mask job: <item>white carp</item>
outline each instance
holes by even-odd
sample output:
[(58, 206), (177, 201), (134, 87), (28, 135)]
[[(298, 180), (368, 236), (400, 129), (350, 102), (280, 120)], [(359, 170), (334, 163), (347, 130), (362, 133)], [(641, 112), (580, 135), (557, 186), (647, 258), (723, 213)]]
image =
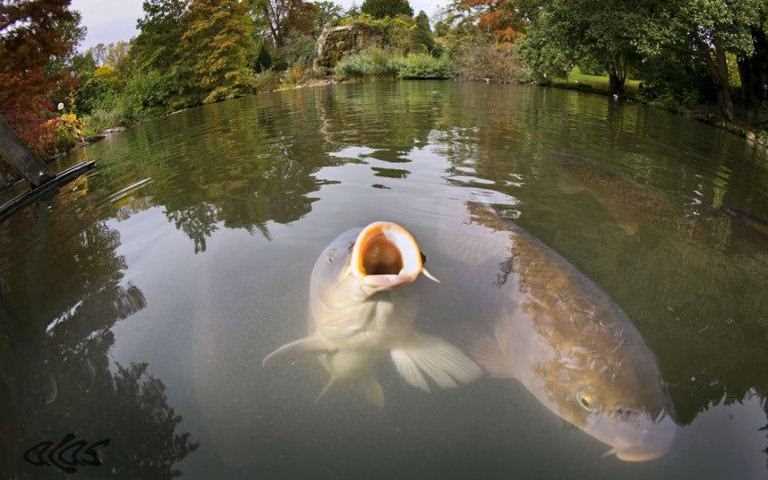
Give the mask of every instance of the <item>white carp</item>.
[(441, 388), (448, 388), (474, 381), (483, 371), (461, 350), (439, 338), (418, 333), (415, 325), (419, 299), (402, 291), (422, 275), (437, 281), (424, 267), (424, 257), (414, 236), (400, 225), (388, 222), (375, 222), (362, 229), (358, 228), (343, 233), (324, 250), (316, 262), (311, 276), (309, 308), (309, 335), (279, 348), (264, 358), (263, 365), (268, 365), (279, 359), (290, 359), (309, 354), (316, 355), (331, 377), (317, 398), (320, 399), (333, 385), (354, 383), (361, 387), (369, 401), (377, 405), (383, 405), (383, 391), (372, 369), (388, 352), (399, 373), (407, 383), (426, 391), (430, 390), (428, 378)]

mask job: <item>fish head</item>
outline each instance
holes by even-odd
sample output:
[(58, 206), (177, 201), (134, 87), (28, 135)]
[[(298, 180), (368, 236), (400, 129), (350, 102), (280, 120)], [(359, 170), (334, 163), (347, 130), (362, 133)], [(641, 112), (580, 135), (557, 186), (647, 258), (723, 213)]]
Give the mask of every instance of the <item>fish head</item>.
[(422, 274), (433, 280), (437, 281), (424, 267), (424, 257), (414, 236), (402, 226), (391, 222), (374, 222), (363, 229), (358, 235), (352, 248), (348, 273), (355, 279), (366, 296), (371, 296), (377, 293), (394, 289), (414, 282)]
[(611, 447), (605, 455), (615, 455), (618, 459), (629, 462), (640, 462), (652, 460), (662, 457), (670, 450), (679, 428), (673, 418), (673, 408), (671, 399), (664, 384), (652, 353), (636, 342), (631, 345), (621, 344), (622, 348), (598, 348), (599, 342), (591, 342), (592, 348), (563, 348), (560, 353), (570, 352), (570, 359), (565, 362), (564, 356), (539, 365), (537, 373), (545, 384), (545, 404), (560, 416), (594, 438)]
[(669, 415), (663, 410), (658, 413), (651, 412), (643, 408), (621, 407), (595, 411), (588, 415), (584, 429), (594, 437), (612, 447), (605, 455), (615, 455), (618, 459), (628, 462), (643, 462), (657, 459), (665, 455), (670, 449), (675, 438), (678, 427)]
[(643, 462), (657, 459), (663, 456), (670, 450), (678, 429), (677, 425), (668, 413), (671, 408), (662, 408), (658, 402), (642, 401), (642, 397), (618, 399), (612, 396), (610, 392), (586, 389), (578, 392), (573, 400), (585, 414), (581, 428), (595, 438), (611, 447), (605, 456), (614, 455), (619, 459), (628, 462)]

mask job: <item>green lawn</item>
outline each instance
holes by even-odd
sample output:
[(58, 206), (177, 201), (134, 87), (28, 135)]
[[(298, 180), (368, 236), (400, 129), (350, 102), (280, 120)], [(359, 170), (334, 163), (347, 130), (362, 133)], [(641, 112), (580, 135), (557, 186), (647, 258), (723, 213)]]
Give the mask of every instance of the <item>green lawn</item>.
[[(567, 78), (553, 78), (552, 85), (556, 87), (578, 89), (580, 90), (593, 91), (606, 94), (610, 93), (608, 76), (589, 75), (582, 73), (577, 66), (568, 74)], [(627, 79), (626, 84), (626, 94), (633, 97), (639, 93), (640, 80)]]

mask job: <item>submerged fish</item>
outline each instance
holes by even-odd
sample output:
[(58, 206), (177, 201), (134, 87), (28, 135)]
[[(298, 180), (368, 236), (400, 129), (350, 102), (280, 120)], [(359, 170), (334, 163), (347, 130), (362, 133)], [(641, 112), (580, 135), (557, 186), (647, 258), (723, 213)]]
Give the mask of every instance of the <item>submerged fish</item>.
[(359, 385), (372, 403), (383, 405), (383, 392), (372, 368), (388, 353), (400, 375), (411, 385), (429, 391), (428, 377), (440, 388), (448, 388), (470, 382), (480, 376), (482, 371), (472, 360), (456, 347), (439, 338), (418, 333), (415, 325), (419, 299), (408, 294), (406, 286), (416, 281), (420, 274), (437, 281), (424, 267), (424, 257), (414, 237), (404, 227), (388, 222), (375, 222), (362, 229), (353, 229), (342, 234), (325, 249), (316, 262), (311, 276), (309, 310), (309, 336), (281, 347), (264, 358), (265, 366), (280, 358), (292, 358), (308, 354), (316, 354), (331, 377), (318, 399), (336, 384), (351, 383)]
[(505, 240), (507, 260), (501, 263), (502, 274), (496, 294), (492, 337), (478, 342), (473, 357), (492, 377), (517, 379), (546, 407), (563, 419), (611, 447), (607, 454), (614, 454), (621, 460), (639, 462), (661, 457), (670, 449), (678, 427), (670, 416), (671, 401), (665, 387), (654, 355), (622, 309), (604, 291), (561, 256), (523, 230), (499, 218), (486, 205), (469, 205), (473, 223), (479, 223), (494, 230), (493, 238)]

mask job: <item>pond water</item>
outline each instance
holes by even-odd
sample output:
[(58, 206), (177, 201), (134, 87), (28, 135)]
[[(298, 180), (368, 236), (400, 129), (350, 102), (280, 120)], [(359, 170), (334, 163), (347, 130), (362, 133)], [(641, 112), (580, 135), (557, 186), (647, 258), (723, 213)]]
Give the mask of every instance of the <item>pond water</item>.
[[(288, 91), (211, 105), (145, 123), (74, 154), (67, 161), (97, 159), (98, 169), (4, 222), (0, 230), (0, 467), (4, 478), (59, 478), (61, 467), (35, 465), (46, 446), (110, 440), (97, 446), (103, 465), (77, 464), (77, 475), (102, 478), (167, 478), (177, 469), (186, 478), (641, 478), (758, 479), (768, 475), (768, 292), (768, 158), (734, 135), (660, 111), (633, 105), (617, 105), (602, 97), (549, 89), (440, 82), (385, 82)], [(486, 268), (489, 281), (466, 282), (458, 265), (489, 254), (488, 242), (514, 223), (557, 252), (608, 293), (625, 312), (651, 353), (670, 400), (669, 413), (678, 431), (666, 456), (633, 464), (603, 454), (609, 447), (553, 413), (519, 381), (486, 377), (463, 387), (426, 393), (405, 384), (386, 359), (378, 366), (387, 404), (377, 409), (352, 390), (339, 387), (315, 402), (328, 376), (313, 360), (262, 369), (262, 358), (279, 346), (306, 335), (310, 273), (319, 254), (340, 232), (378, 220), (396, 221), (414, 233), (440, 286), (421, 280), (409, 287), (425, 292), (417, 325), (464, 348), (484, 312), (468, 293), (494, 289), (499, 262), (474, 262), (476, 274)]]

